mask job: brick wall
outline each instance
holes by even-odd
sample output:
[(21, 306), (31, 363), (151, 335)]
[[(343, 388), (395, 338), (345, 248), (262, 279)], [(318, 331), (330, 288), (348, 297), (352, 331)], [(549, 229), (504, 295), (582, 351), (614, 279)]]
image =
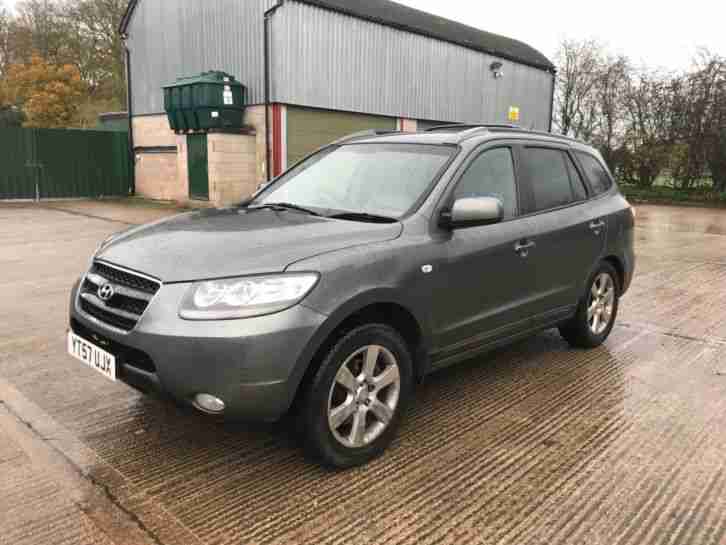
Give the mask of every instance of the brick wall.
[(169, 126), (168, 120), (166, 115), (157, 115), (153, 116), (142, 116), (133, 118), (134, 144), (137, 147), (148, 147), (171, 146), (176, 145), (176, 136)]
[(259, 184), (257, 177), (256, 152), (256, 135), (214, 134), (208, 134), (208, 141), (209, 179), (210, 201), (219, 206), (234, 204), (253, 194)]
[[(149, 198), (185, 202), (189, 200), (189, 186), (187, 169), (186, 140), (185, 135), (176, 135), (171, 131), (166, 115), (133, 117), (134, 143), (137, 149), (136, 158), (136, 194)], [(227, 204), (241, 200), (246, 194), (251, 194), (266, 177), (265, 106), (253, 106), (246, 109), (245, 124), (255, 129), (255, 135), (230, 135), (212, 134), (209, 141), (210, 199), (214, 204)], [(152, 152), (149, 148), (173, 147), (177, 151), (160, 153), (158, 149)], [(241, 169), (235, 174), (234, 168)], [(237, 138), (240, 143), (232, 143)]]

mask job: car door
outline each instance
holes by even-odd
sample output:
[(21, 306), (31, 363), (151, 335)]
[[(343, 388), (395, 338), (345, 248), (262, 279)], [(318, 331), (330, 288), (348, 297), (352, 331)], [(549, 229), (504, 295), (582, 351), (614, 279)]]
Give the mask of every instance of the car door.
[(533, 233), (532, 221), (522, 218), (516, 171), (515, 144), (498, 144), (477, 150), (464, 167), (461, 175), (445, 198), (444, 209), (451, 206), (456, 198), (490, 196), (500, 198), (504, 209), (504, 220), (498, 224), (440, 231), (443, 260), (439, 283), (433, 297), (434, 304), (433, 319), (436, 331), (434, 346), (434, 364), (453, 358), (458, 353), (469, 351), (526, 328), (529, 316), (528, 301), (532, 294), (528, 257), (527, 242)]
[(523, 175), (522, 180), (523, 191), (526, 195), (524, 207), (526, 214), (534, 223), (536, 234), (532, 239), (536, 245), (529, 257), (534, 273), (532, 280), (536, 293), (531, 308), (534, 325), (547, 324), (569, 316), (582, 294), (582, 288), (595, 263), (599, 260), (606, 242), (606, 222), (597, 216), (595, 210), (588, 201), (589, 191), (567, 147), (548, 144), (532, 144), (519, 149)]

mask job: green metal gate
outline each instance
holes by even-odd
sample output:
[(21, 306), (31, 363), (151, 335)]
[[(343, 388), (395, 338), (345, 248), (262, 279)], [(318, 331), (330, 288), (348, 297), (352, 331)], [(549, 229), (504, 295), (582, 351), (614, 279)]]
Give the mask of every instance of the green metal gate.
[(209, 196), (208, 154), (207, 134), (193, 134), (187, 136), (187, 153), (189, 188), (189, 196), (193, 199), (208, 200)]
[(59, 129), (25, 129), (9, 128), (0, 130), (0, 199), (39, 199), (117, 196), (127, 196), (131, 190), (131, 163), (128, 151), (127, 134), (101, 131)]

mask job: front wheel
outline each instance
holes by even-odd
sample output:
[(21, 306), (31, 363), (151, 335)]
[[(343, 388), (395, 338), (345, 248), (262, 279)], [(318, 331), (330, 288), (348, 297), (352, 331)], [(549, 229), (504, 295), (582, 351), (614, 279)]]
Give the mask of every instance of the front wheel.
[(620, 291), (617, 272), (609, 263), (603, 262), (589, 279), (587, 292), (580, 302), (575, 316), (560, 328), (560, 333), (570, 345), (582, 348), (594, 348), (602, 344), (609, 336), (616, 320), (619, 304), (619, 295)]
[(328, 352), (305, 395), (299, 415), (307, 449), (327, 465), (338, 468), (346, 468), (364, 464), (382, 453), (395, 437), (403, 411), (410, 397), (412, 386), (412, 360), (406, 343), (392, 327), (380, 324), (371, 324), (356, 328), (337, 341)]

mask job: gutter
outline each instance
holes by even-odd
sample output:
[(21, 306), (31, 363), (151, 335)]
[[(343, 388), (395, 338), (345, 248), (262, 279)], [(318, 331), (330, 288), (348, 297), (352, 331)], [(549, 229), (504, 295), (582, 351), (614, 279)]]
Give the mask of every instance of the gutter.
[(118, 30), (119, 34), (123, 36), (127, 35), (127, 30), (131, 19), (137, 6), (138, 0), (130, 0), (120, 22)]
[(557, 75), (557, 70), (553, 70), (552, 75), (551, 97), (550, 106), (549, 127), (548, 132), (552, 133), (553, 129), (554, 107), (555, 96)]
[(124, 42), (127, 90), (127, 104), (128, 126), (128, 152), (130, 164), (131, 195), (135, 195), (136, 191), (135, 182), (135, 150), (133, 126), (133, 107), (132, 84), (131, 61), (130, 51), (126, 43), (127, 37), (126, 33), (121, 35)]
[(266, 163), (265, 167), (266, 175), (266, 179), (268, 183), (272, 180), (272, 162), (271, 160), (272, 154), (271, 150), (272, 140), (269, 129), (271, 125), (270, 116), (271, 83), (270, 64), (270, 33), (269, 26), (273, 15), (283, 4), (285, 0), (277, 0), (277, 3), (264, 13), (264, 29), (263, 33), (264, 45), (263, 49), (264, 53), (264, 72), (265, 96), (264, 100), (265, 104), (265, 131)]

